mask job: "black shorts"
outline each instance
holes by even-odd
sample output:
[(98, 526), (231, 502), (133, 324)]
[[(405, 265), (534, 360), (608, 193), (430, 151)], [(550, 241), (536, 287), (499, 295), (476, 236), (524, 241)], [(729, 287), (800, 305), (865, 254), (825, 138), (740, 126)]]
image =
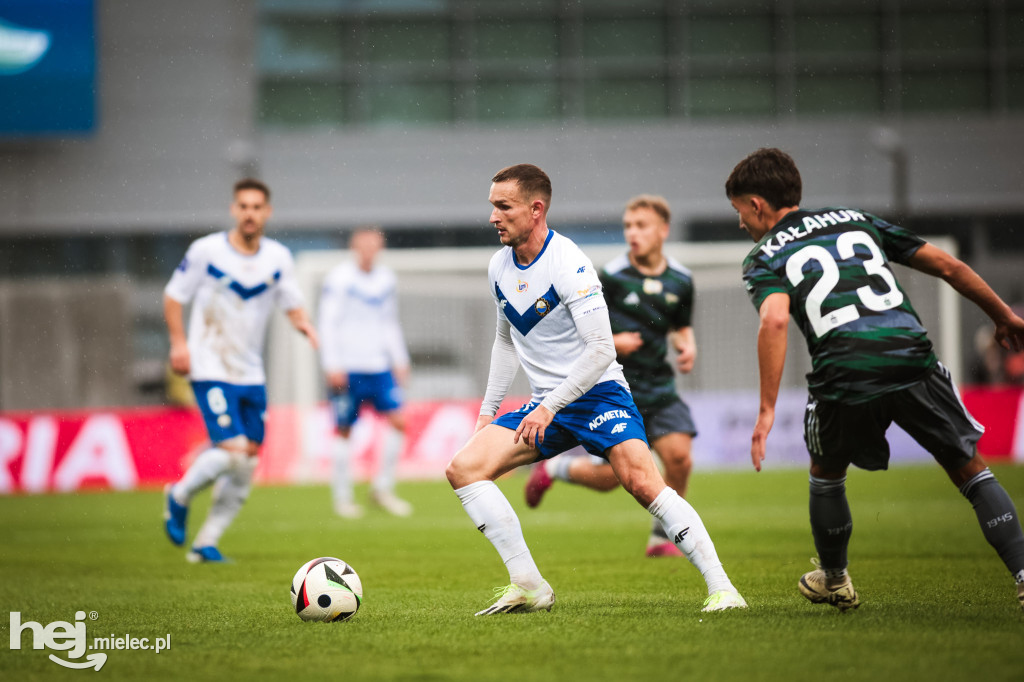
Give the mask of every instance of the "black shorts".
[(683, 433), (695, 437), (697, 432), (690, 410), (687, 404), (677, 397), (675, 401), (663, 406), (647, 410), (641, 410), (645, 425), (647, 438), (649, 443), (663, 436), (673, 433)]
[(850, 464), (866, 470), (887, 470), (890, 454), (889, 445), (885, 436), (887, 429), (894, 421), (921, 445), (949, 472), (965, 466), (975, 455), (977, 443), (984, 431), (983, 427), (969, 414), (947, 369), (940, 363), (920, 382), (904, 389), (883, 395), (866, 403), (852, 404), (818, 400), (809, 397), (804, 420), (804, 437), (813, 462), (830, 474), (842, 471)]

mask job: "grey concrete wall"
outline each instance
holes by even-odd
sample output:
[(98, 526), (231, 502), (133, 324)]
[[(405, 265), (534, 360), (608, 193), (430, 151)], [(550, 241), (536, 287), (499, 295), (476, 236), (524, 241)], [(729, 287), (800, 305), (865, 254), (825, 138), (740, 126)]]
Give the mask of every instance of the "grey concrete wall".
[(486, 198), (490, 175), (505, 165), (527, 161), (541, 166), (553, 177), (552, 223), (618, 219), (624, 199), (641, 192), (663, 193), (673, 205), (677, 223), (687, 218), (732, 215), (722, 189), (730, 169), (749, 152), (761, 146), (779, 146), (791, 152), (803, 171), (806, 205), (840, 204), (883, 210), (893, 207), (892, 164), (878, 142), (880, 128), (889, 126), (903, 142), (909, 159), (909, 207), (916, 213), (940, 214), (951, 210), (1024, 210), (1024, 118), (834, 122), (830, 121), (746, 122), (727, 124), (658, 123), (639, 126), (557, 126), (501, 130), (466, 128), (439, 131), (387, 130), (307, 135), (262, 135), (259, 147), (265, 176), (278, 189), (277, 223), (291, 225), (354, 224), (367, 221), (425, 226), (486, 224), (489, 208)]
[(774, 145), (791, 150), (804, 171), (808, 204), (840, 203), (883, 210), (892, 204), (891, 166), (877, 139), (880, 126), (890, 126), (903, 141), (909, 159), (911, 208), (919, 214), (972, 209), (1024, 211), (1024, 117), (953, 116), (894, 120), (727, 120), (707, 122), (657, 122), (594, 126), (570, 122), (526, 127), (461, 125), (443, 128), (357, 128), (338, 131), (256, 132), (255, 127), (257, 10), (252, 0), (217, 3), (189, 0), (173, 2), (111, 0), (98, 3), (99, 123), (94, 135), (81, 139), (0, 142), (0, 233), (180, 230), (194, 232), (225, 224), (230, 183), (246, 170), (258, 170), (275, 189), (276, 228), (352, 225), (370, 220), (392, 226), (484, 225), (487, 216), (486, 191), (490, 174), (506, 164), (526, 161), (539, 164), (551, 173), (555, 187), (553, 223), (617, 219), (622, 200), (639, 191), (659, 192), (671, 199), (679, 219), (730, 215), (721, 184), (734, 163), (757, 146)]

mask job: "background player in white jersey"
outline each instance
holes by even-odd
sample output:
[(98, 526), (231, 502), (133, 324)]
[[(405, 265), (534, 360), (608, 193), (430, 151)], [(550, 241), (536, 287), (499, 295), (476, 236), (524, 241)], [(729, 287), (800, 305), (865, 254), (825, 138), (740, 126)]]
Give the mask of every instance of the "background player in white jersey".
[[(214, 233), (193, 242), (165, 289), (164, 312), (170, 339), (170, 361), (173, 372), (189, 375), (212, 445), (198, 455), (181, 479), (165, 490), (165, 530), (172, 543), (181, 547), (185, 540), (188, 505), (195, 494), (214, 483), (212, 503), (206, 520), (200, 529), (187, 556), (193, 562), (225, 561), (217, 546), (220, 538), (237, 514), (249, 494), (259, 448), (264, 438), (264, 418), (267, 403), (262, 353), (269, 318), (275, 306), (285, 311), (294, 328), (307, 336), (314, 349), (318, 338), (304, 309), (301, 294), (293, 275), (293, 259), (287, 247), (262, 235), (271, 211), (269, 190), (260, 180), (244, 179), (235, 184), (231, 212), (236, 225), (230, 231)], [(183, 305), (192, 302), (187, 338), (183, 317)]]
[[(551, 196), (550, 178), (537, 166), (522, 164), (501, 169), (492, 179), (489, 200), (493, 207), (490, 219), (505, 247), (493, 256), (488, 269), (489, 283), (497, 308), (497, 323), (487, 387), (475, 433), (447, 466), (446, 476), (473, 522), (494, 546), (508, 569), (510, 585), (501, 589), (493, 604), (476, 615), (551, 610), (555, 597), (529, 552), (516, 514), (494, 480), (512, 469), (581, 445), (609, 460), (623, 486), (656, 518), (705, 578), (708, 590), (705, 612), (747, 606), (729, 580), (700, 517), (690, 505), (665, 484), (654, 463), (645, 438), (643, 421), (633, 401), (615, 355), (607, 309), (593, 265), (574, 243), (548, 228), (546, 218)], [(520, 363), (529, 376), (532, 400), (517, 411), (494, 418)]]
[(398, 319), (395, 274), (391, 269), (375, 262), (384, 245), (384, 234), (377, 228), (360, 228), (353, 233), (349, 244), (354, 260), (340, 264), (329, 272), (323, 284), (318, 317), (322, 365), (325, 373), (338, 436), (335, 440), (332, 493), (335, 512), (346, 519), (363, 516), (363, 508), (354, 501), (350, 459), (349, 435), (363, 403), (370, 403), (388, 422), (379, 469), (372, 482), (371, 501), (394, 515), (407, 516), (412, 512), (411, 504), (395, 496), (395, 469), (404, 444), (405, 423), (399, 386), (405, 383), (409, 370), (409, 357)]
[[(692, 324), (694, 283), (690, 271), (662, 252), (670, 230), (670, 208), (663, 196), (639, 195), (628, 201), (623, 216), (623, 232), (629, 251), (606, 265), (599, 274), (610, 317), (617, 358), (622, 365), (635, 402), (644, 420), (648, 441), (663, 462), (665, 482), (685, 498), (692, 466), (691, 453), (692, 440), (697, 431), (688, 406), (677, 393), (675, 372), (666, 358), (670, 341), (676, 351), (675, 369), (682, 373), (689, 373), (695, 365), (697, 346)], [(619, 484), (610, 463), (577, 449), (542, 462), (534, 467), (525, 490), (527, 506), (536, 507), (555, 479), (603, 491), (615, 489)], [(648, 557), (681, 556), (680, 549), (666, 536), (662, 524), (653, 518), (645, 552)]]

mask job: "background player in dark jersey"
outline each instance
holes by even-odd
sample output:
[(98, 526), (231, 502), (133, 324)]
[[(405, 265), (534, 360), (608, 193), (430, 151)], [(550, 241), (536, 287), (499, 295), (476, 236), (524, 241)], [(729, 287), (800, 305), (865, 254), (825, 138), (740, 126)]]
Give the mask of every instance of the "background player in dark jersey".
[[(606, 265), (599, 274), (608, 305), (617, 358), (622, 365), (634, 399), (643, 417), (649, 442), (663, 462), (665, 482), (682, 496), (686, 494), (691, 467), (691, 446), (696, 430), (689, 408), (676, 391), (674, 370), (666, 359), (670, 341), (678, 353), (675, 363), (677, 371), (688, 374), (694, 367), (697, 350), (692, 324), (693, 281), (690, 271), (663, 253), (663, 246), (669, 235), (670, 209), (666, 200), (660, 196), (640, 195), (628, 201), (623, 217), (624, 235), (629, 251)], [(555, 480), (562, 480), (602, 491), (617, 488), (619, 482), (607, 461), (576, 450), (536, 465), (526, 486), (526, 504), (535, 508)], [(682, 556), (681, 552), (666, 535), (660, 523), (652, 523), (646, 550), (647, 556)]]
[(858, 607), (859, 600), (846, 569), (852, 519), (845, 493), (846, 470), (850, 464), (869, 470), (887, 469), (889, 449), (884, 432), (895, 421), (931, 453), (974, 507), (984, 535), (1016, 579), (1019, 602), (1024, 609), (1024, 538), (1014, 504), (975, 450), (983, 429), (965, 409), (948, 371), (938, 362), (921, 322), (888, 263), (895, 261), (940, 278), (977, 305), (995, 322), (995, 339), (1006, 348), (1024, 349), (1024, 322), (968, 265), (907, 231), (866, 213), (843, 208), (799, 209), (803, 184), (793, 159), (778, 149), (759, 149), (738, 164), (725, 183), (726, 194), (739, 215), (740, 225), (758, 243), (743, 262), (743, 279), (761, 320), (758, 336), (761, 401), (750, 450), (755, 469), (761, 469), (785, 358), (790, 314), (805, 336), (812, 360), (804, 435), (810, 454), (810, 520), (820, 568), (802, 576), (798, 589), (811, 602), (832, 604), (842, 610)]

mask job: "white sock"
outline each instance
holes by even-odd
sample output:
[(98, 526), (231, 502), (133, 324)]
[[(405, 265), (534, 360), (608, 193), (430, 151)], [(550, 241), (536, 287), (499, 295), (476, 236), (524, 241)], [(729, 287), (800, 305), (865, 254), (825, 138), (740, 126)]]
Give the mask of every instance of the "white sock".
[(353, 482), (351, 473), (350, 450), (349, 439), (336, 435), (333, 446), (333, 459), (331, 483), (332, 497), (335, 504), (353, 502)]
[(374, 479), (373, 486), (374, 491), (384, 493), (393, 492), (395, 485), (397, 464), (404, 446), (405, 438), (403, 433), (390, 426), (386, 430), (382, 452), (382, 459), (377, 474)]
[(550, 477), (555, 480), (570, 482), (570, 475), (569, 470), (571, 465), (575, 458), (575, 455), (568, 455), (563, 453), (552, 458), (544, 461), (543, 466), (545, 466), (547, 472)]
[(524, 539), (519, 520), (510, 504), (497, 486), (491, 481), (484, 480), (454, 490), (465, 510), (475, 525), (495, 547), (509, 572), (510, 582), (529, 590), (537, 589), (544, 582)]
[(229, 469), (231, 462), (231, 454), (227, 451), (218, 447), (212, 447), (199, 454), (182, 477), (171, 489), (172, 496), (179, 504), (187, 505), (193, 496), (210, 485), (222, 474)]
[(696, 510), (671, 488), (666, 486), (650, 505), (647, 510), (661, 522), (667, 535), (684, 553), (693, 565), (700, 571), (706, 582), (709, 594), (722, 590), (736, 591), (728, 577), (718, 557), (713, 543)]
[(217, 546), (222, 535), (234, 520), (249, 495), (253, 475), (258, 461), (258, 457), (250, 457), (239, 453), (239, 457), (233, 458), (231, 467), (218, 478), (213, 490), (211, 506), (206, 519), (196, 536), (192, 546), (196, 547)]

